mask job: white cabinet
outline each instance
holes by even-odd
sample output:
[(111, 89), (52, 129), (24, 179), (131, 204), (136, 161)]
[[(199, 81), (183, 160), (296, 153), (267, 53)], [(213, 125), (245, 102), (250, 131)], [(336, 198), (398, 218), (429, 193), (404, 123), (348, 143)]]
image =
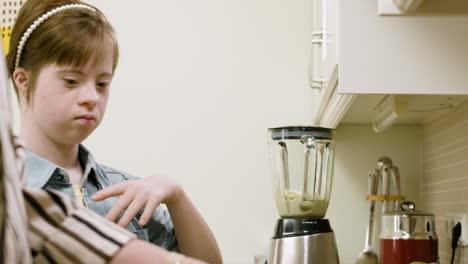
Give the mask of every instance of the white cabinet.
[[(377, 0), (350, 1), (344, 0), (312, 0), (314, 4), (314, 17), (310, 74), (311, 87), (319, 88), (314, 90), (314, 125), (335, 128), (340, 122), (363, 123), (373, 123), (378, 116), (382, 116), (382, 102), (391, 95), (412, 95), (408, 97), (399, 98), (408, 101), (403, 114), (393, 115), (392, 122), (417, 124), (423, 122), (432, 116), (440, 113), (439, 109), (446, 110), (466, 99), (468, 94), (468, 12), (449, 15), (437, 12), (442, 7), (431, 0), (427, 0), (418, 8), (422, 13), (413, 12), (402, 16), (381, 16)], [(442, 10), (465, 10), (452, 5)]]
[[(338, 45), (340, 70), (339, 75), (339, 93), (377, 94), (468, 94), (468, 18), (467, 14), (449, 15), (378, 16), (378, 0), (365, 0), (355, 1), (339, 0), (339, 28), (340, 36)], [(425, 1), (420, 9), (424, 8)]]
[(357, 97), (355, 94), (340, 94), (338, 91), (339, 86), (338, 73), (339, 68), (336, 64), (331, 74), (326, 86), (319, 90), (313, 91), (315, 92), (313, 100), (314, 107), (313, 118), (314, 122), (313, 125), (324, 127), (335, 128), (347, 113)]
[(313, 10), (312, 15), (311, 51), (309, 71), (309, 80), (310, 86), (313, 90), (313, 107), (314, 125), (329, 127), (335, 127), (343, 117), (356, 97), (352, 95), (342, 95), (338, 93), (339, 82), (338, 81), (338, 19), (338, 0), (312, 0), (312, 6)]

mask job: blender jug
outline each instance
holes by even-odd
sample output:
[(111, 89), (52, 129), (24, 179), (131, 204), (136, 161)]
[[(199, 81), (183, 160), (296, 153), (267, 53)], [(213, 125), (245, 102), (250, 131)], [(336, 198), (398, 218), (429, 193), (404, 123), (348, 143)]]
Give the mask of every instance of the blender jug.
[(314, 219), (319, 219), (324, 217), (329, 203), (331, 188), (334, 163), (334, 150), (335, 142), (333, 141), (334, 131), (328, 128), (301, 126), (269, 128), (269, 150), (270, 164), (273, 181), (274, 193), (278, 212), (281, 218)]

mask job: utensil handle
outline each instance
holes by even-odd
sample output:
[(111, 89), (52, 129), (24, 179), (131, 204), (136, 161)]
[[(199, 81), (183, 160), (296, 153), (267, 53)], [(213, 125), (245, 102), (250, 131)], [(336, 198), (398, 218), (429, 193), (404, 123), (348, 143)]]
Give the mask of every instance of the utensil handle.
[[(395, 166), (391, 168), (391, 172), (393, 181), (393, 183), (395, 190), (395, 195), (397, 196), (401, 196), (401, 191), (400, 176), (398, 167), (395, 167)], [(400, 206), (400, 201), (398, 200), (397, 199), (394, 203), (395, 209), (398, 210), (400, 209), (399, 204)]]
[(370, 211), (368, 227), (367, 226), (365, 245), (365, 250), (366, 250), (373, 247), (371, 245), (373, 230), (374, 215), (375, 205), (375, 201), (371, 201)]
[[(375, 169), (374, 169), (370, 171), (368, 175), (368, 179), (369, 195), (376, 195), (378, 192), (378, 190), (380, 174), (379, 170)], [(365, 245), (365, 250), (371, 248), (371, 245), (373, 230), (374, 213), (375, 209), (375, 201), (371, 201), (369, 219), (368, 228), (367, 226)]]
[[(390, 190), (389, 167), (386, 165), (384, 165), (383, 164), (381, 174), (382, 172), (382, 185), (383, 195), (387, 198), (389, 194)], [(387, 213), (388, 211), (388, 200), (384, 200), (383, 202), (382, 209), (382, 213)]]

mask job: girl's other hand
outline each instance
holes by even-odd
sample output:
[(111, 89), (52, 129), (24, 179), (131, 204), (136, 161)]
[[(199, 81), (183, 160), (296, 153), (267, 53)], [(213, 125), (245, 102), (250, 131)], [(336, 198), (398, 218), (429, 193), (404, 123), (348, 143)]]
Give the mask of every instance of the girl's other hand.
[(183, 192), (183, 191), (180, 185), (170, 178), (157, 175), (149, 176), (142, 179), (134, 180), (130, 180), (108, 187), (97, 192), (90, 197), (97, 202), (113, 196), (120, 196), (117, 202), (112, 207), (106, 216), (107, 219), (114, 222), (122, 212), (126, 209), (125, 213), (120, 219), (117, 224), (123, 227), (127, 227), (133, 217), (144, 207), (144, 211), (139, 220), (139, 224), (143, 226), (146, 225), (154, 211), (160, 203), (164, 203), (169, 206), (177, 201)]

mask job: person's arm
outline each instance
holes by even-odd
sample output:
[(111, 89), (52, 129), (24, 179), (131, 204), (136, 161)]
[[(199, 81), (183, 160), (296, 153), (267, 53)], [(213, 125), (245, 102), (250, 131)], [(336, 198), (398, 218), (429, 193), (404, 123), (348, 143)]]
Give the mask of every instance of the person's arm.
[(125, 212), (118, 221), (118, 225), (125, 227), (129, 224), (132, 218), (144, 207), (144, 211), (139, 220), (140, 225), (144, 225), (148, 222), (156, 208), (161, 203), (165, 203), (169, 210), (173, 222), (179, 248), (181, 252), (185, 255), (206, 261), (212, 264), (217, 264), (222, 263), (222, 259), (221, 254), (214, 237), (208, 226), (202, 217), (179, 184), (175, 183), (171, 178), (155, 175), (136, 180), (130, 180), (108, 187), (97, 192), (91, 197), (93, 200), (100, 201), (113, 196), (119, 196), (119, 198), (105, 217), (114, 222), (121, 214), (125, 209)]
[(206, 264), (205, 262), (193, 259), (180, 254), (169, 252), (159, 247), (144, 241), (139, 240), (131, 233), (86, 208), (79, 207), (75, 201), (61, 193), (38, 189), (24, 188), (23, 192), (28, 220), (29, 243), (30, 249), (33, 253), (34, 263), (48, 262), (61, 263), (109, 263), (170, 264)]
[(145, 242), (141, 240), (134, 239), (125, 245), (112, 259), (111, 264), (126, 264), (130, 263), (149, 264), (174, 264), (178, 263), (183, 264), (206, 264), (205, 262), (201, 261), (191, 258), (185, 257), (179, 254), (174, 254), (152, 244)]
[(209, 227), (184, 191), (181, 189), (181, 193), (178, 199), (167, 205), (169, 211), (172, 219), (178, 240), (178, 245), (181, 252), (191, 257), (202, 259), (214, 264), (222, 264), (222, 259), (221, 254), (215, 239)]

